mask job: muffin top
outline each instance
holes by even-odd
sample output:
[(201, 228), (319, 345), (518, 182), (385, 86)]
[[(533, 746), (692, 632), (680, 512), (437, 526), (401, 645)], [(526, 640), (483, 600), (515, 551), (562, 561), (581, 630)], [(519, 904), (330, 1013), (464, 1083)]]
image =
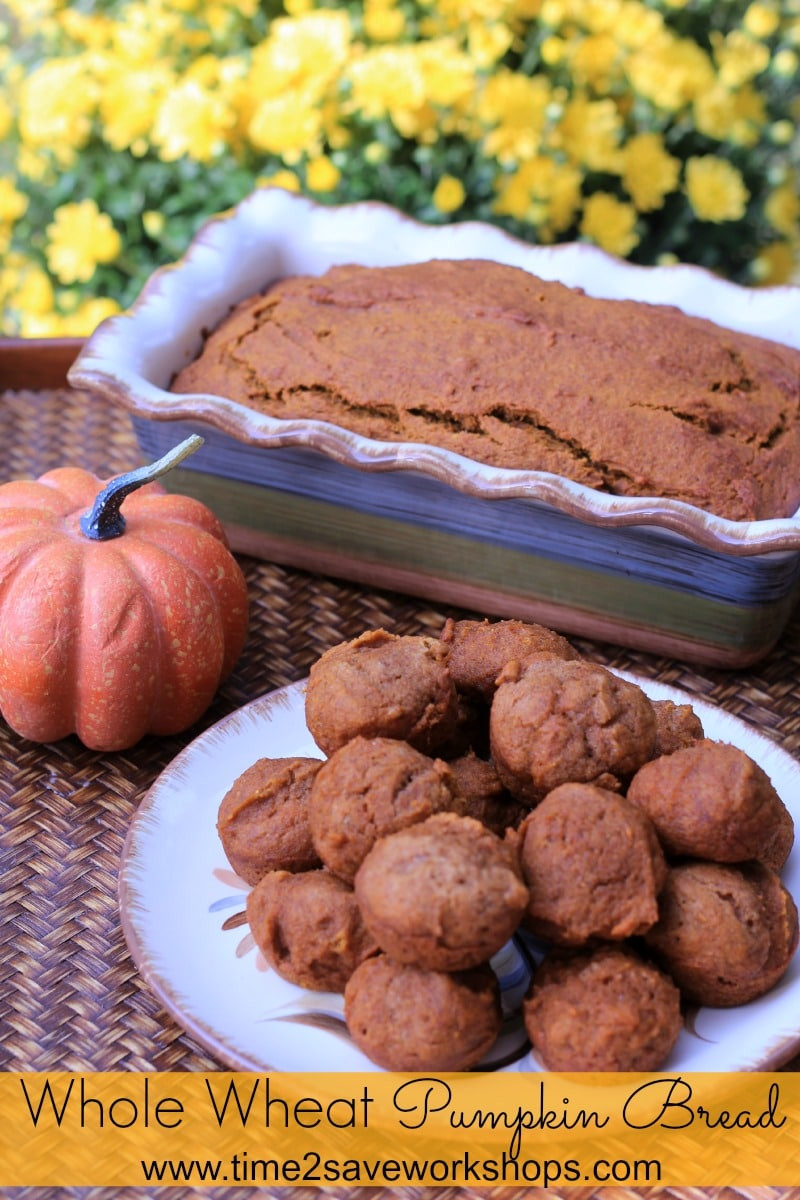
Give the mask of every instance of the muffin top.
[(460, 970), (484, 962), (497, 952), (515, 931), (527, 903), (528, 893), (520, 875), (515, 847), (505, 842), (476, 820), (446, 811), (379, 840), (364, 860), (355, 878), (355, 891), (366, 924), (381, 947), (395, 960), (437, 970)]

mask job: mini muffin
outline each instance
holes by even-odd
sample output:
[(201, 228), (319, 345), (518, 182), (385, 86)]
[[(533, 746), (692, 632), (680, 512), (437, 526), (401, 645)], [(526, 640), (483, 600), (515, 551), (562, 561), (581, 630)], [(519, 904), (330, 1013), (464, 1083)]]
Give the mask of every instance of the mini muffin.
[(321, 864), (313, 844), (308, 822), (308, 806), (313, 780), (323, 760), (303, 757), (261, 758), (239, 776), (222, 800), (218, 813), (217, 829), (224, 851), (233, 870), (250, 885), (254, 884), (266, 873), (273, 870), (304, 871)]
[(366, 929), (351, 888), (323, 868), (299, 874), (279, 871), (265, 875), (247, 896), (247, 917), (253, 937), (268, 962), (281, 977), (299, 986), (318, 991), (342, 992), (349, 977), (360, 963), (379, 949)]
[(497, 678), (508, 662), (515, 661), (523, 665), (546, 654), (561, 659), (578, 659), (578, 653), (564, 637), (546, 627), (517, 620), (486, 621), (449, 619), (442, 633), (442, 640), (450, 646), (449, 670), (458, 691), (489, 702), (494, 694)]
[(356, 736), (389, 737), (406, 741), (426, 753), (434, 753), (453, 738), (461, 718), (456, 690), (448, 671), (449, 649), (440, 640), (427, 636), (399, 636), (381, 629), (370, 631), (326, 651), (310, 669), (305, 702), (306, 723), (318, 746), (327, 756)]
[(563, 782), (594, 783), (615, 790), (653, 755), (657, 726), (650, 701), (641, 689), (600, 666), (582, 660), (570, 661), (544, 657), (522, 669), (511, 663), (500, 676), (490, 712), (490, 739), (492, 758), (502, 782), (517, 797), (534, 803)]
[(759, 863), (729, 864), (688, 861), (672, 868), (661, 894), (659, 920), (644, 937), (659, 963), (668, 971), (686, 998), (700, 1004), (722, 1007), (744, 1004), (769, 991), (785, 972), (798, 943), (798, 917), (795, 904), (776, 873)]
[(502, 784), (492, 763), (479, 757), (473, 750), (450, 761), (449, 765), (454, 795), (455, 811), (478, 820), (500, 836), (509, 828), (516, 828), (529, 810), (529, 806), (516, 801)]
[(492, 970), (485, 964), (463, 971), (447, 973), (400, 964), (383, 955), (365, 960), (354, 972), (345, 989), (345, 1018), (352, 1040), (376, 1064), (391, 1071), (466, 1071), (476, 1064), (492, 1047), (500, 1030), (502, 1021), (499, 984)]
[(537, 1056), (549, 1070), (606, 1072), (649, 1071), (661, 1068), (674, 1046), (681, 1030), (680, 992), (673, 982), (657, 967), (642, 960), (627, 947), (606, 946), (592, 950), (554, 951), (547, 955), (535, 973), (522, 1007), (525, 1027)]
[(355, 878), (355, 891), (366, 925), (382, 949), (397, 961), (435, 970), (462, 970), (489, 960), (513, 934), (526, 907), (528, 894), (520, 875), (515, 847), (504, 841), (474, 819), (446, 811), (377, 841), (362, 863)]
[(670, 754), (678, 750), (694, 744), (704, 737), (702, 722), (690, 704), (676, 704), (671, 699), (651, 701), (656, 720), (656, 741), (653, 758)]
[(581, 946), (593, 939), (620, 940), (645, 932), (658, 918), (657, 896), (667, 877), (667, 866), (653, 826), (646, 814), (617, 794), (590, 784), (568, 783), (555, 788), (531, 813), (520, 828), (520, 862), (529, 893), (526, 923), (535, 934), (559, 946)]
[(756, 859), (777, 870), (784, 865), (794, 841), (794, 821), (764, 770), (739, 748), (724, 743), (704, 740), (646, 764), (637, 772), (628, 789), (628, 798), (649, 814), (667, 854), (723, 862), (737, 862)]
[(378, 838), (426, 818), (436, 812), (452, 808), (454, 802), (449, 768), (443, 761), (430, 758), (406, 743), (394, 739), (356, 737), (335, 751), (317, 773), (312, 787), (308, 818), (313, 843), (322, 862), (333, 872), (351, 883), (362, 860)]

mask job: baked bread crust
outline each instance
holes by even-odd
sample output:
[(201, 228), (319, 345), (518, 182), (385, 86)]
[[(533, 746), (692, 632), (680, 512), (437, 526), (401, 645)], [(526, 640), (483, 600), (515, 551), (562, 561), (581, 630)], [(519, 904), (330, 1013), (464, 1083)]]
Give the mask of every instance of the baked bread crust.
[(440, 261), (389, 267), (335, 266), (321, 277), (290, 276), (243, 302), (207, 337), (198, 358), (176, 374), (172, 391), (214, 393), (279, 418), (320, 418), (374, 439), (435, 444), (492, 466), (546, 470), (612, 494), (673, 497), (735, 521), (790, 516), (800, 505), (800, 351), (750, 335), (733, 332), (669, 306), (595, 298), (559, 283), (544, 281), (519, 268), (482, 260)]
[(378, 1065), (393, 1071), (464, 1071), (475, 1065), (492, 1046), (501, 1028), (502, 1017), (499, 986), (491, 968), (486, 964), (458, 972), (435, 971), (398, 963), (383, 954), (367, 959), (354, 971), (345, 988), (345, 1013), (348, 1029), (356, 1045)]
[(660, 919), (645, 935), (646, 943), (664, 970), (668, 972), (685, 998), (697, 1004), (722, 1007), (745, 1004), (769, 991), (785, 973), (798, 945), (798, 912), (792, 897), (776, 872), (757, 862), (732, 864), (700, 861), (683, 862), (671, 869), (659, 900)]
[(721, 862), (743, 862), (753, 858), (778, 871), (784, 866), (794, 843), (794, 820), (765, 771), (740, 748), (725, 743), (702, 739), (669, 755), (658, 757), (641, 767), (631, 782), (627, 794), (629, 800), (646, 812), (655, 826), (665, 852), (672, 857), (684, 856)]
[(380, 947), (396, 961), (435, 971), (458, 971), (477, 966), (496, 954), (515, 931), (527, 906), (528, 892), (522, 880), (515, 843), (506, 843), (475, 819), (444, 811), (379, 840), (368, 853), (355, 876), (354, 891), (366, 925)]
[(620, 795), (589, 784), (565, 783), (549, 793), (520, 826), (520, 861), (529, 892), (526, 922), (535, 934), (557, 946), (583, 946), (597, 939), (617, 941), (645, 933), (658, 919), (658, 894), (667, 879), (667, 866), (654, 828), (646, 814)]
[(681, 1030), (680, 993), (670, 978), (658, 968), (643, 960), (626, 947), (607, 947), (590, 950), (550, 952), (537, 970), (523, 1004), (523, 1016), (527, 1032), (540, 1059), (551, 1071), (650, 1071), (661, 1066), (675, 1044)]
[(305, 871), (320, 866), (319, 856), (313, 844), (308, 817), (308, 808), (314, 779), (323, 764), (319, 759), (303, 757), (265, 758), (258, 760), (238, 776), (223, 798), (218, 812), (217, 829), (224, 851), (233, 870), (250, 885), (256, 884), (266, 873), (274, 870)]

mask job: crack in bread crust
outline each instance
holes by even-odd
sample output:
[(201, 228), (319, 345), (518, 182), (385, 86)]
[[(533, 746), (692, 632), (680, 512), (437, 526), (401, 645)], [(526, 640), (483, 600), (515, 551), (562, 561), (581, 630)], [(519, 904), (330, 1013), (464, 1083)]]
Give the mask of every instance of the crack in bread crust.
[(242, 303), (206, 339), (199, 358), (179, 373), (171, 386), (175, 392), (210, 391), (280, 418), (323, 420), (376, 440), (431, 443), (490, 466), (547, 471), (617, 495), (677, 497), (734, 521), (788, 516), (800, 506), (800, 351), (747, 334), (738, 334), (665, 305), (595, 298), (561, 284), (537, 279), (521, 269), (481, 260), (439, 261), (384, 268), (339, 265), (320, 277), (289, 277)]

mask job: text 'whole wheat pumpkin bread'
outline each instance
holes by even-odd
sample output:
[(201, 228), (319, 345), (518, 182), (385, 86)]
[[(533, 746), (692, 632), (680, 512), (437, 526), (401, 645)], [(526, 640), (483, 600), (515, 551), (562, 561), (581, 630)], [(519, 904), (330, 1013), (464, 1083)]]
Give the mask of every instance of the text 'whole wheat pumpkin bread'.
[(791, 516), (800, 504), (800, 351), (747, 334), (732, 332), (670, 306), (590, 297), (581, 290), (542, 280), (521, 269), (483, 260), (435, 261), (391, 267), (335, 266), (321, 277), (289, 276), (239, 304), (206, 338), (198, 358), (176, 374), (172, 391), (215, 393), (279, 418), (321, 419), (376, 440), (430, 443), (492, 466), (544, 470), (616, 495), (674, 497), (733, 521)]

